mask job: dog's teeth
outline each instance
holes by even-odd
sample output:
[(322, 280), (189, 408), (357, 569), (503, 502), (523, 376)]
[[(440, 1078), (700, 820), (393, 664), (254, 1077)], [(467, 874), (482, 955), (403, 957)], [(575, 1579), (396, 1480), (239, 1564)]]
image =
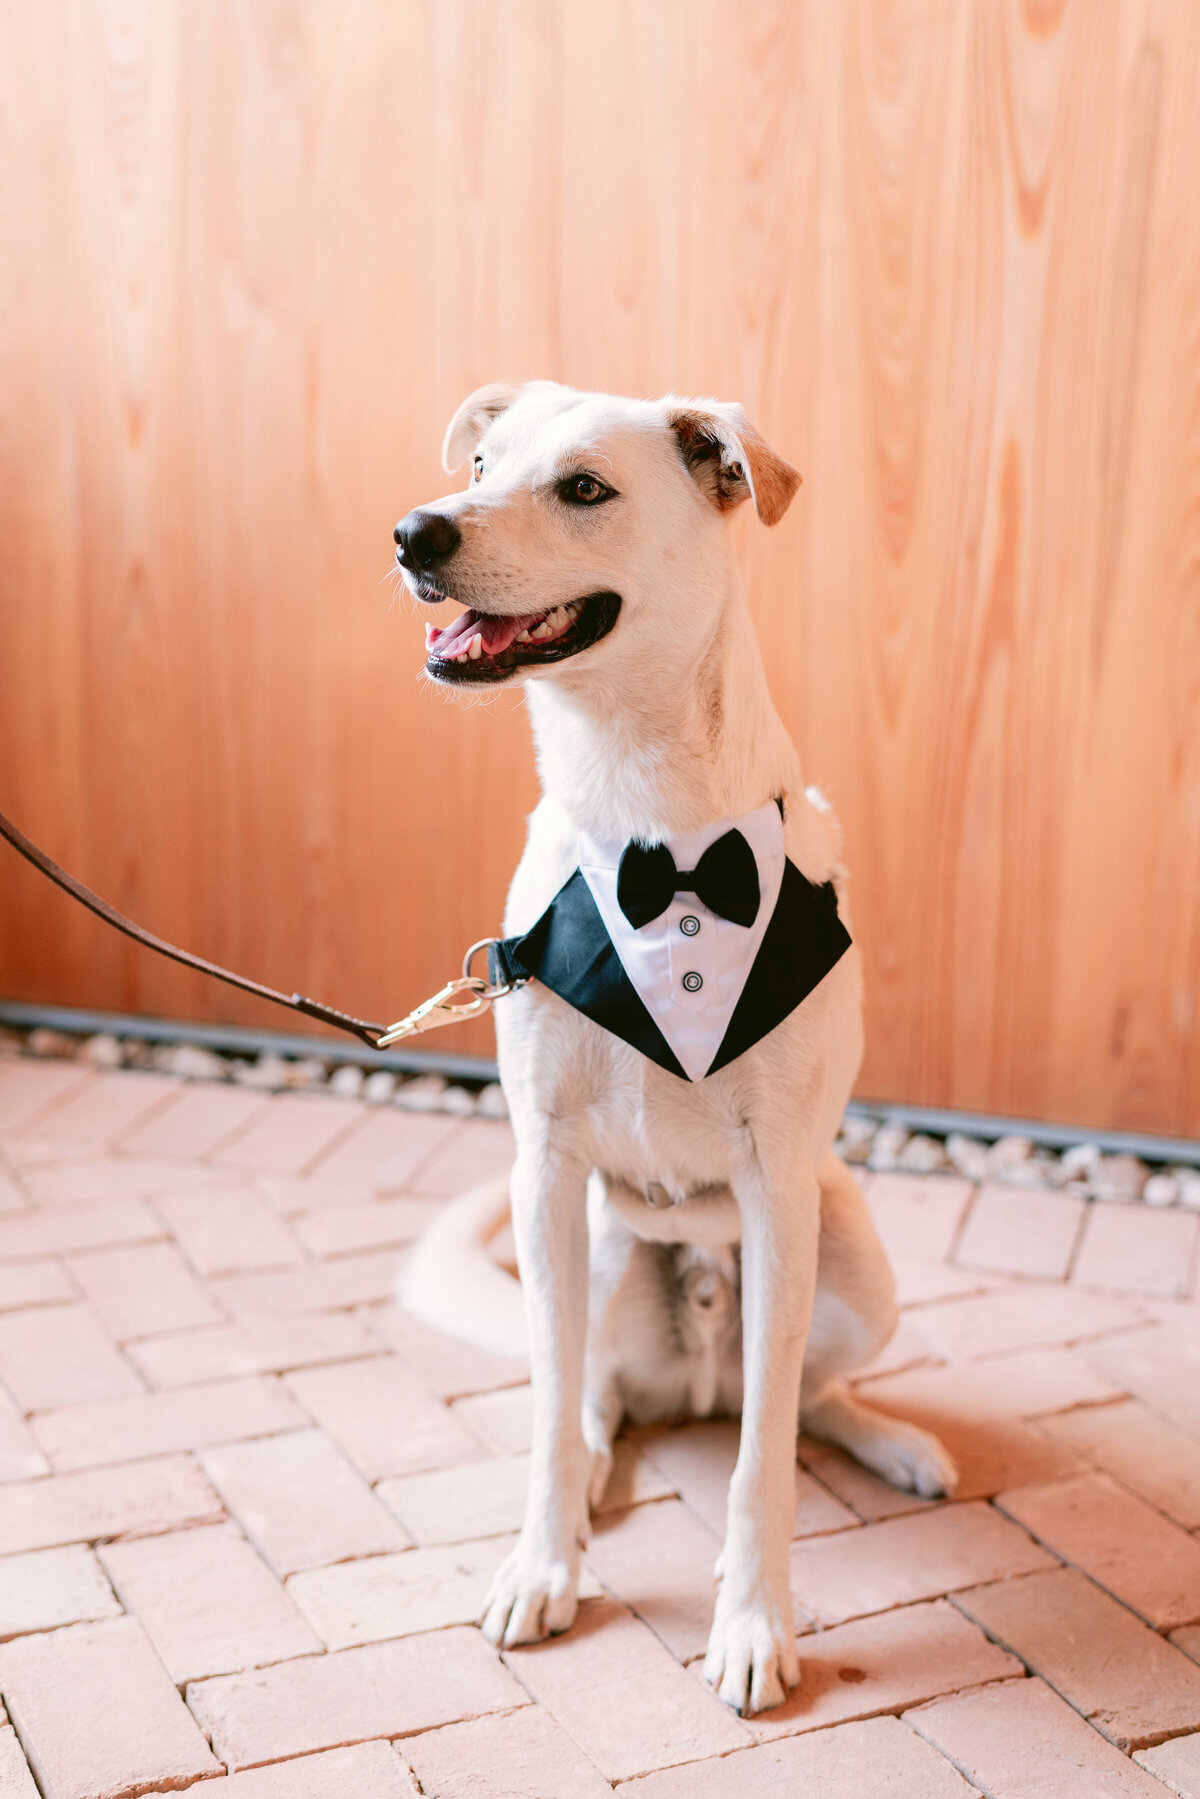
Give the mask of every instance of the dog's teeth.
[(529, 629), (523, 629), (518, 635), (515, 641), (518, 643), (528, 643), (531, 639), (531, 635)]
[(551, 634), (551, 627), (548, 621), (544, 621), (532, 629), (531, 636), (533, 640), (540, 640), (545, 638)]
[(476, 633), (473, 637), (468, 647), (467, 655), (470, 660), (479, 660), (483, 653), (482, 637), (480, 633)]
[(468, 661), (468, 657), (467, 653), (461, 653), (456, 655), (453, 659), (456, 663), (465, 663)]

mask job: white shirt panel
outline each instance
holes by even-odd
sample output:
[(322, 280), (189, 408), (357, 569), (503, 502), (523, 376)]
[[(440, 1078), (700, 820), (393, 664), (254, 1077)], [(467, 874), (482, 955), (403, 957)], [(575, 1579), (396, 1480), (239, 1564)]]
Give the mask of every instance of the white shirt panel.
[(785, 863), (782, 820), (774, 800), (747, 815), (717, 822), (687, 836), (665, 840), (679, 871), (693, 870), (706, 849), (732, 828), (743, 832), (756, 858), (760, 887), (760, 905), (754, 923), (747, 928), (713, 914), (693, 893), (678, 893), (659, 917), (636, 931), (619, 908), (616, 877), (625, 844), (601, 844), (581, 833), (578, 862), (625, 972), (689, 1078), (696, 1081), (706, 1074), (724, 1037), (775, 908), (781, 888)]

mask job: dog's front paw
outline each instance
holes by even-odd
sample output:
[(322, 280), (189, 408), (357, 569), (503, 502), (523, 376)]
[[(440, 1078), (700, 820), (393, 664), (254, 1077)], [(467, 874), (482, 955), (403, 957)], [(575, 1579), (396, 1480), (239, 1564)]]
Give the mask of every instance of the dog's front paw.
[(790, 1595), (785, 1585), (782, 1595), (736, 1601), (723, 1586), (719, 1592), (704, 1665), (705, 1679), (723, 1702), (743, 1715), (759, 1712), (782, 1703), (790, 1690), (798, 1685), (800, 1676)]
[(487, 1597), (481, 1622), (484, 1635), (497, 1647), (512, 1647), (536, 1642), (569, 1629), (576, 1617), (579, 1561), (557, 1560), (531, 1553), (519, 1543), (495, 1574)]

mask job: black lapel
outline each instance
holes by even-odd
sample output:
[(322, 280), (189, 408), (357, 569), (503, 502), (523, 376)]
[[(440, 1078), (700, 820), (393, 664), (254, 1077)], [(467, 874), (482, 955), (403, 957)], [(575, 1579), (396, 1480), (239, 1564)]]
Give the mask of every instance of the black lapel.
[(718, 1051), (707, 1074), (722, 1068), (764, 1037), (802, 1002), (850, 947), (851, 939), (838, 914), (836, 892), (831, 881), (820, 886), (810, 883), (788, 859), (775, 909)]
[(500, 947), (506, 964), (537, 978), (576, 1009), (668, 1071), (687, 1081), (688, 1077), (625, 972), (581, 870), (576, 869), (531, 931), (521, 938), (506, 939)]

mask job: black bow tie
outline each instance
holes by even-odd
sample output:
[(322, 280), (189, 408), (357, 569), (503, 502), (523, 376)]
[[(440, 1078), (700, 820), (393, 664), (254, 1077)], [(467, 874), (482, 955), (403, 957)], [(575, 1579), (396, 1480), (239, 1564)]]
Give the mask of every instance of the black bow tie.
[(617, 895), (620, 908), (634, 929), (639, 929), (664, 913), (677, 892), (691, 892), (715, 914), (747, 928), (754, 923), (760, 904), (760, 887), (755, 856), (745, 836), (733, 827), (704, 851), (694, 870), (679, 871), (670, 850), (664, 845), (649, 848), (632, 841), (623, 852), (618, 871)]

